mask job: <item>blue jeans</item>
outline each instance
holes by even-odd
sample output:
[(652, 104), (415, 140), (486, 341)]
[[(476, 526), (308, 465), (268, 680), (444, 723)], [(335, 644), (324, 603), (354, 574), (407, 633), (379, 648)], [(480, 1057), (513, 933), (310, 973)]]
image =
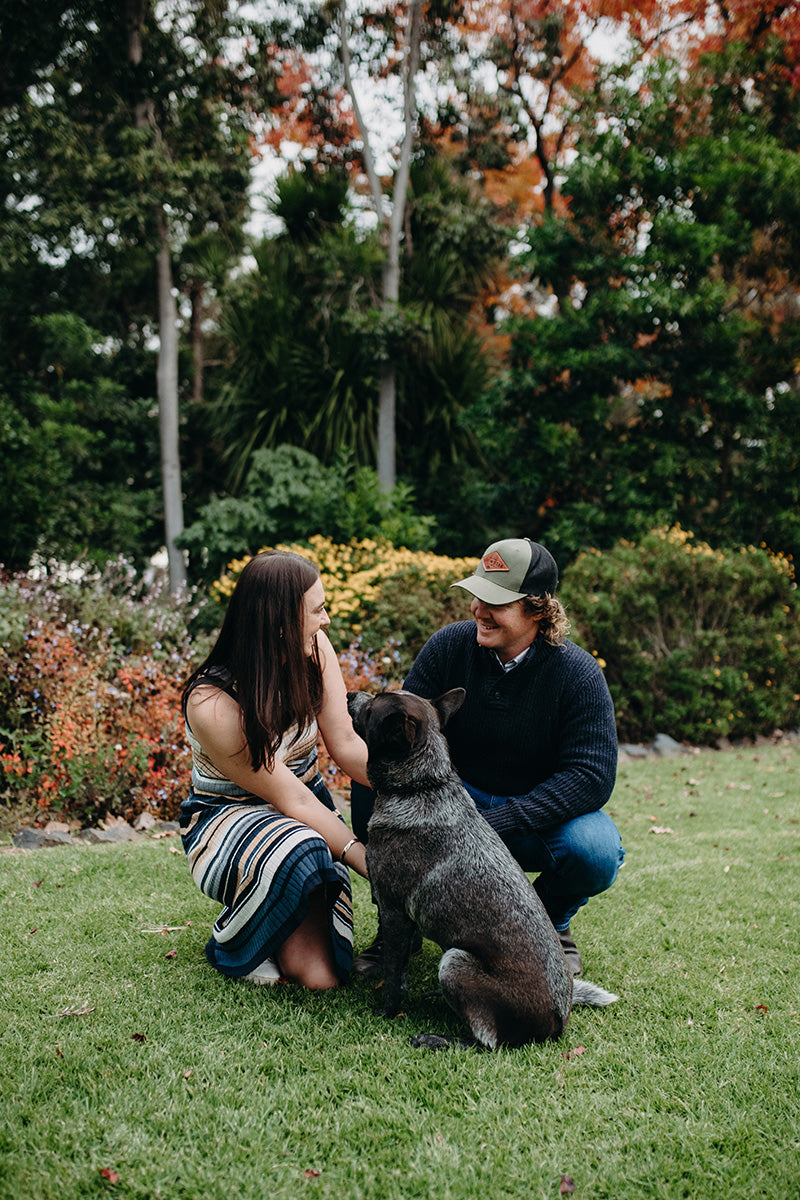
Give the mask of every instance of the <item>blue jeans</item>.
[[(536, 833), (514, 833), (504, 838), (511, 853), (526, 872), (538, 873), (535, 887), (556, 930), (565, 931), (574, 916), (590, 897), (608, 889), (614, 882), (624, 858), (619, 831), (611, 818), (601, 810), (577, 817), (561, 825)], [(498, 807), (514, 797), (494, 796), (462, 781), (480, 811)]]

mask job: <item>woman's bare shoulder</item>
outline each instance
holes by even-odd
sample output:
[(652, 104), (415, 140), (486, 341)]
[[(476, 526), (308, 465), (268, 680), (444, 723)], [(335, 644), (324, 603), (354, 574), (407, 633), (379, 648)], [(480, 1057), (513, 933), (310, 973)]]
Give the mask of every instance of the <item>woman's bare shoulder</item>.
[(197, 729), (212, 726), (227, 726), (233, 724), (239, 725), (240, 709), (235, 699), (220, 688), (210, 683), (200, 683), (193, 688), (186, 702), (187, 717), (192, 728)]

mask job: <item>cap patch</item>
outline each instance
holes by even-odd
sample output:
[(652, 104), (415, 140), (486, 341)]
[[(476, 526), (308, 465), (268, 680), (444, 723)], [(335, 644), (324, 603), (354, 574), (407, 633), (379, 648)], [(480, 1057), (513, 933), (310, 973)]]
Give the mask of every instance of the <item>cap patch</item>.
[(505, 571), (511, 570), (497, 550), (493, 552), (484, 556), (481, 561), (484, 570), (488, 572)]

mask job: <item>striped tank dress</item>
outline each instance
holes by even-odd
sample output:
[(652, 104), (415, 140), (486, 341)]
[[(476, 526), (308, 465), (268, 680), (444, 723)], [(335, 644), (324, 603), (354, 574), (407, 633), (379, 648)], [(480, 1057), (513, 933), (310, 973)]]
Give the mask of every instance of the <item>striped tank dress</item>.
[[(210, 963), (222, 973), (236, 978), (246, 975), (274, 954), (308, 915), (310, 894), (322, 886), (327, 902), (336, 973), (343, 982), (349, 975), (353, 951), (353, 923), (351, 885), (348, 868), (334, 860), (322, 836), (226, 779), (208, 759), (187, 723), (186, 734), (192, 754), (192, 790), (179, 809), (181, 835), (192, 877), (202, 892), (222, 905), (205, 952)], [(331, 810), (337, 811), (316, 765), (318, 731), (316, 721), (298, 735), (296, 726), (286, 733), (276, 756)]]

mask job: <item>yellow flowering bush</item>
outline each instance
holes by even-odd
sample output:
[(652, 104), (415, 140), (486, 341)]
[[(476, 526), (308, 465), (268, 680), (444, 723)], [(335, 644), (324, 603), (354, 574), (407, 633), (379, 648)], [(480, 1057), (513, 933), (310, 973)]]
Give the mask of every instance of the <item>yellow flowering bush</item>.
[[(375, 657), (387, 682), (401, 680), (426, 638), (439, 626), (469, 615), (466, 592), (450, 593), (449, 585), (473, 572), (477, 559), (448, 557), (425, 551), (415, 551), (371, 539), (353, 540), (343, 545), (317, 534), (303, 543), (282, 543), (272, 548), (297, 552), (317, 564), (326, 594), (327, 609), (331, 620), (330, 637), (341, 651), (354, 644)], [(229, 562), (226, 572), (211, 586), (212, 597), (223, 601), (230, 596), (243, 567), (249, 561), (250, 555)]]

